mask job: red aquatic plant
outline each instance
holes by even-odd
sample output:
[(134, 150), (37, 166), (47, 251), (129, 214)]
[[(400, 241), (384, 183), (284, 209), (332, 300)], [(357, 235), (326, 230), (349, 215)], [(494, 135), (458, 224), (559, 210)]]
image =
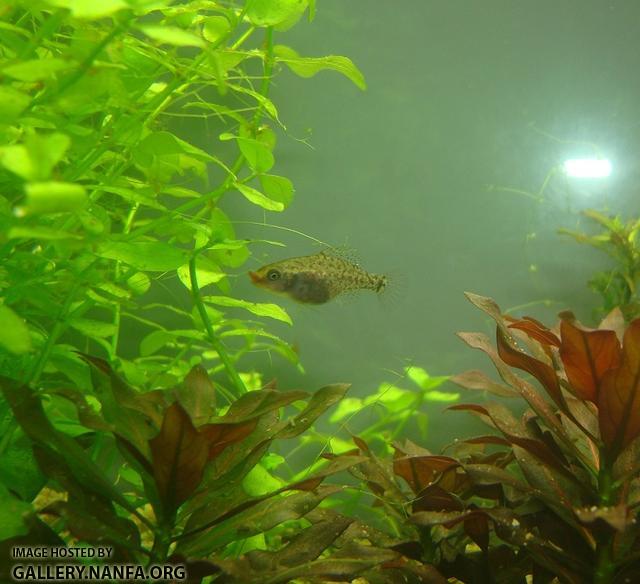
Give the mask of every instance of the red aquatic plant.
[(612, 312), (595, 330), (582, 326), (569, 311), (561, 314), (559, 324), (550, 328), (530, 317), (516, 319), (502, 314), (494, 300), (469, 293), (467, 298), (496, 321), (496, 345), (483, 333), (459, 333), (468, 345), (489, 355), (502, 380), (496, 382), (478, 370), (454, 376), (453, 381), (466, 388), (498, 396), (524, 399), (528, 407), (518, 416), (503, 401), (454, 405), (449, 409), (470, 412), (492, 427), (493, 433), (455, 442), (445, 455), (436, 455), (408, 441), (396, 445), (393, 462), (375, 456), (361, 439), (355, 437), (356, 453), (368, 459), (350, 469), (372, 496), (394, 533), (392, 549), (402, 551), (405, 575), (418, 564), (439, 572), (442, 577), (464, 582), (507, 584), (531, 582), (538, 584), (561, 582), (574, 584), (640, 582), (640, 528), (636, 521), (640, 492), (640, 319), (625, 326), (620, 310)]
[[(595, 329), (585, 327), (569, 312), (561, 312), (559, 325), (550, 328), (529, 317), (518, 319), (503, 315), (491, 299), (467, 293), (468, 299), (496, 321), (496, 350), (483, 334), (459, 333), (466, 343), (485, 352), (492, 360), (506, 386), (502, 391), (524, 398), (529, 407), (519, 421), (499, 404), (457, 405), (450, 409), (471, 411), (496, 429), (502, 437), (480, 437), (468, 442), (476, 444), (497, 444), (512, 451), (513, 462), (505, 468), (518, 483), (514, 488), (527, 496), (515, 505), (506, 498), (500, 506), (514, 512), (513, 532), (505, 537), (531, 559), (533, 567), (569, 582), (630, 582), (640, 575), (640, 531), (636, 523), (637, 507), (640, 494), (640, 318), (625, 326), (620, 310), (615, 310)], [(477, 371), (454, 377), (461, 386), (492, 391), (496, 386)], [(463, 464), (476, 484), (490, 484), (491, 468), (479, 469)], [(515, 374), (511, 367), (530, 374), (537, 383)]]

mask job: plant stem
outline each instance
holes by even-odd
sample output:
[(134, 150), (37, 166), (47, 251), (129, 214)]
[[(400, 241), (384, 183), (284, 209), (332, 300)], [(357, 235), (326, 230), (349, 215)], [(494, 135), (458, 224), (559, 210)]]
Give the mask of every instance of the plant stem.
[(238, 374), (224, 346), (215, 334), (214, 330), (201, 297), (197, 279), (196, 262), (197, 254), (196, 252), (189, 262), (189, 268), (192, 296), (205, 328), (207, 335), (209, 341), (219, 356), (231, 381), (236, 388), (238, 396), (248, 392), (242, 380)]
[(35, 362), (25, 382), (28, 385), (35, 387), (48, 361), (52, 349), (59, 336), (66, 329), (68, 312), (71, 305), (82, 280), (79, 277), (70, 291), (64, 304), (61, 310), (38, 358)]
[[(273, 28), (269, 26), (266, 30), (265, 45), (265, 53), (263, 69), (264, 73), (260, 93), (263, 97), (268, 98), (272, 75), (273, 67)], [(259, 103), (254, 115), (252, 122), (255, 131), (257, 131), (258, 126), (262, 117), (264, 109), (263, 102)]]
[[(611, 529), (607, 529), (605, 533), (599, 535), (597, 539), (596, 548), (596, 568), (593, 580), (594, 584), (608, 584), (612, 582), (615, 569), (615, 563), (613, 557), (613, 543), (614, 535)], [(601, 449), (600, 456), (600, 467), (598, 475), (598, 483), (599, 505), (605, 507), (613, 504), (615, 495), (613, 485), (612, 469), (613, 465), (608, 453)]]
[[(111, 352), (110, 359), (116, 358), (120, 330), (122, 305), (119, 301), (114, 308), (113, 322), (115, 329), (111, 342)], [(129, 233), (132, 224), (139, 207), (139, 203), (135, 203), (132, 207), (129, 212), (123, 228), (123, 234), (125, 235)], [(115, 281), (119, 281), (121, 274), (121, 261), (116, 261), (114, 272)]]

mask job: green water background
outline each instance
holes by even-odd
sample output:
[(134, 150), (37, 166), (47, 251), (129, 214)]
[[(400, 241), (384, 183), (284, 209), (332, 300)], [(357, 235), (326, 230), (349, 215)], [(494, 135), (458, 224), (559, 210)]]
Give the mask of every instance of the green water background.
[[(270, 214), (266, 221), (290, 227), (335, 245), (353, 246), (367, 270), (397, 273), (404, 282), (391, 306), (368, 294), (318, 307), (300, 306), (252, 287), (243, 273), (234, 285), (235, 293), (255, 301), (277, 301), (292, 314), (294, 327), (279, 326), (276, 331), (298, 347), (307, 375), (303, 376), (280, 358), (258, 352), (249, 361), (282, 386), (314, 389), (331, 381), (353, 382), (352, 395), (366, 396), (384, 381), (412, 387), (396, 377), (408, 363), (422, 366), (435, 376), (479, 367), (491, 372), (486, 359), (456, 338), (456, 330), (481, 330), (491, 334), (494, 327), (462, 296), (465, 289), (493, 297), (503, 307), (553, 323), (557, 312), (570, 307), (588, 324), (599, 299), (586, 288), (587, 278), (607, 264), (604, 256), (557, 234), (558, 227), (584, 228), (590, 225), (579, 213), (586, 208), (607, 209), (613, 213), (638, 213), (638, 167), (640, 71), (640, 4), (636, 2), (487, 0), (366, 2), (362, 0), (321, 0), (314, 23), (303, 22), (280, 38), (304, 56), (349, 55), (365, 74), (369, 89), (363, 93), (337, 73), (325, 72), (305, 81), (283, 70), (275, 78), (271, 93), (288, 131), (279, 135), (275, 172), (292, 178), (297, 191), (293, 205), (281, 215)], [(613, 161), (613, 173), (608, 180), (576, 180), (557, 175), (549, 183), (541, 201), (499, 189), (503, 187), (537, 192), (549, 171), (569, 157), (594, 156), (592, 144)], [(240, 226), (241, 236), (282, 239), (289, 248), (257, 247), (248, 267), (319, 250), (308, 239), (269, 228)], [(471, 433), (468, 415), (442, 412), (446, 404), (429, 404), (429, 447), (437, 448), (457, 436)], [(236, 198), (225, 203), (235, 216), (262, 222), (265, 215)], [(483, 399), (481, 395), (466, 392), (462, 401)]]

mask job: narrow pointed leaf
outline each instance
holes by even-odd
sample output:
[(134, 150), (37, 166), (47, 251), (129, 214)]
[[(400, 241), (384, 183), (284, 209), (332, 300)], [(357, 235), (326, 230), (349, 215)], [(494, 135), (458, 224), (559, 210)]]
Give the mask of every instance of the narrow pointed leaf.
[(555, 372), (549, 365), (515, 348), (511, 343), (507, 341), (503, 333), (498, 326), (497, 333), (497, 339), (498, 353), (500, 357), (506, 364), (528, 372), (540, 382), (547, 391), (549, 395), (563, 411), (566, 409), (559, 382)]
[(509, 324), (509, 328), (521, 330), (544, 346), (560, 346), (560, 341), (555, 334), (546, 327), (536, 320), (530, 317), (523, 317), (525, 318)]
[(304, 410), (294, 418), (289, 426), (288, 426), (279, 433), (279, 437), (284, 438), (289, 438), (297, 436), (308, 429), (315, 421), (322, 414), (330, 407), (334, 404), (338, 402), (343, 398), (350, 386), (349, 384), (334, 384), (322, 388), (314, 393)]
[(473, 370), (467, 372), (455, 375), (450, 378), (452, 382), (467, 389), (473, 389), (485, 391), (503, 397), (513, 397), (519, 395), (516, 391), (493, 381), (485, 375), (482, 371), (477, 370)]

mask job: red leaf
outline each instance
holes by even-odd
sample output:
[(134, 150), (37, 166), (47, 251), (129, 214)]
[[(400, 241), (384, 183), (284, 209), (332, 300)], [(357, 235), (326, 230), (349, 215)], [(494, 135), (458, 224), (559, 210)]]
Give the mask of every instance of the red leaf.
[(149, 441), (152, 459), (154, 476), (163, 505), (167, 511), (172, 512), (180, 506), (193, 492), (201, 482), (204, 468), (207, 460), (208, 444), (204, 437), (198, 433), (184, 409), (178, 403), (174, 403), (166, 410), (159, 434)]
[(561, 325), (561, 338), (560, 355), (569, 381), (576, 395), (583, 399), (596, 402), (603, 376), (608, 370), (618, 367), (620, 360), (620, 347), (615, 332), (611, 330), (599, 330), (589, 331), (579, 328), (567, 320), (562, 320)]
[(609, 370), (604, 376), (598, 398), (599, 416), (599, 424), (602, 438), (609, 449), (615, 455), (640, 434), (640, 319), (636, 319), (628, 327), (624, 335), (621, 365), (616, 369)]
[(560, 346), (560, 341), (555, 334), (541, 323), (530, 317), (525, 317), (521, 320), (519, 320), (509, 325), (509, 328), (513, 328), (521, 330), (544, 346), (552, 345), (558, 347)]
[(188, 413), (196, 426), (207, 422), (211, 416), (215, 415), (216, 401), (216, 393), (213, 384), (210, 380), (206, 371), (202, 366), (196, 365), (190, 371), (184, 379), (182, 383), (176, 388), (175, 393), (178, 400)]
[(234, 423), (226, 423), (208, 424), (201, 427), (200, 432), (208, 444), (208, 461), (216, 457), (228, 447), (233, 444), (239, 442), (248, 436), (255, 428), (259, 418), (254, 418), (244, 422)]
[(414, 493), (418, 493), (431, 484), (446, 470), (453, 467), (459, 466), (458, 462), (451, 458), (443, 456), (410, 456), (395, 459), (393, 465), (394, 473), (398, 476), (404, 478), (411, 488)]
[(352, 439), (353, 441), (359, 449), (363, 452), (368, 453), (370, 450), (366, 442), (362, 439), (355, 435), (352, 435)]
[(477, 370), (473, 370), (454, 375), (449, 379), (454, 383), (467, 389), (473, 389), (480, 390), (504, 397), (513, 397), (519, 395), (516, 391), (493, 381), (482, 372)]
[(485, 407), (474, 404), (460, 404), (448, 408), (454, 410), (467, 410), (488, 417), (492, 423), (512, 445), (517, 445), (529, 452), (546, 465), (564, 474), (573, 479), (573, 474), (559, 454), (543, 441), (526, 436), (523, 429), (511, 417), (506, 408), (497, 404), (488, 403)]
[(602, 320), (598, 327), (601, 330), (614, 330), (619, 341), (622, 342), (624, 334), (625, 324), (625, 318), (620, 308), (616, 307)]
[(489, 544), (489, 521), (486, 515), (479, 513), (475, 513), (467, 516), (463, 523), (465, 532), (483, 551), (487, 551)]
[(548, 365), (515, 348), (506, 340), (502, 332), (498, 327), (497, 332), (497, 341), (498, 353), (500, 357), (506, 364), (528, 372), (538, 380), (543, 386), (549, 395), (562, 410), (566, 412), (566, 406), (555, 371)]
[(437, 485), (432, 484), (422, 491), (413, 502), (412, 507), (412, 512), (427, 511), (463, 511), (464, 505), (459, 498), (445, 489)]

